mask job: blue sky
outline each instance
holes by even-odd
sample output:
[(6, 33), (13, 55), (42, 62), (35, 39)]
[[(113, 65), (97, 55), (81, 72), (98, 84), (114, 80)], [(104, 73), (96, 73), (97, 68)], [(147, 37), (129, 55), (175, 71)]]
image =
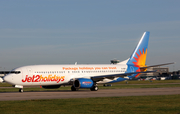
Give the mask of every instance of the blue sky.
[(131, 54), (138, 42), (144, 31), (150, 31), (150, 37), (147, 60), (147, 64), (150, 65), (159, 64), (169, 62), (176, 62), (176, 65), (170, 65), (170, 70), (180, 70), (180, 64), (179, 59), (180, 55), (179, 51), (180, 47), (180, 17), (179, 13), (180, 9), (180, 1), (178, 0), (126, 0), (57, 0), (33, 0), (29, 1), (23, 0), (5, 0), (0, 2), (0, 70), (10, 70), (13, 68), (26, 65), (45, 64), (72, 64), (76, 62), (80, 64), (93, 64), (110, 63), (110, 60), (115, 58), (122, 61), (130, 57)]

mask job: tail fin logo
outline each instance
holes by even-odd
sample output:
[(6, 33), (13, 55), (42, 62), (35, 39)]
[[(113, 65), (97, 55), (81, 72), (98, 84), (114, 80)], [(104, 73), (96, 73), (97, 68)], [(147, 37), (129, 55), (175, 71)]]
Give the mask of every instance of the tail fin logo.
[(136, 57), (132, 57), (137, 61), (135, 62), (131, 62), (135, 65), (141, 66), (145, 66), (146, 58), (147, 52), (147, 48), (145, 52), (143, 47), (142, 53), (140, 49), (139, 50), (139, 54), (137, 53), (136, 52), (137, 58)]

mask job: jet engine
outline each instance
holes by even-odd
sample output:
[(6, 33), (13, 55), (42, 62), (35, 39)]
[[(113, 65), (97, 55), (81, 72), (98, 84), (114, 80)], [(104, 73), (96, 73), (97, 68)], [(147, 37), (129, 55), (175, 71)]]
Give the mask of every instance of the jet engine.
[(92, 88), (94, 86), (94, 82), (90, 79), (82, 78), (78, 78), (80, 79), (75, 80), (73, 86), (76, 88)]

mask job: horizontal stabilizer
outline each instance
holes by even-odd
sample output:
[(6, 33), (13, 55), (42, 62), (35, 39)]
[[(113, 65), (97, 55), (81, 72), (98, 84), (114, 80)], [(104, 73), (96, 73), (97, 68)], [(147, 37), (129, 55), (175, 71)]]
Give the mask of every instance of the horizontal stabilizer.
[(148, 66), (142, 67), (139, 68), (142, 69), (143, 69), (151, 67), (155, 67), (167, 65), (171, 64), (175, 64), (175, 62), (171, 62), (173, 63), (168, 63), (155, 65)]

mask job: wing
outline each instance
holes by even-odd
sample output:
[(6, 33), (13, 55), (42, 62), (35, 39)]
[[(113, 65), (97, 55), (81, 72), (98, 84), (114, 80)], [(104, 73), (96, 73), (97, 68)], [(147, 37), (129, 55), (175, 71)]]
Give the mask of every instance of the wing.
[(124, 78), (125, 76), (129, 76), (133, 74), (146, 73), (155, 72), (157, 71), (146, 71), (144, 72), (132, 72), (120, 74), (113, 74), (109, 75), (95, 76), (91, 77), (92, 80), (98, 82), (96, 81), (101, 81), (106, 78), (111, 79), (115, 79), (113, 78), (119, 77)]

